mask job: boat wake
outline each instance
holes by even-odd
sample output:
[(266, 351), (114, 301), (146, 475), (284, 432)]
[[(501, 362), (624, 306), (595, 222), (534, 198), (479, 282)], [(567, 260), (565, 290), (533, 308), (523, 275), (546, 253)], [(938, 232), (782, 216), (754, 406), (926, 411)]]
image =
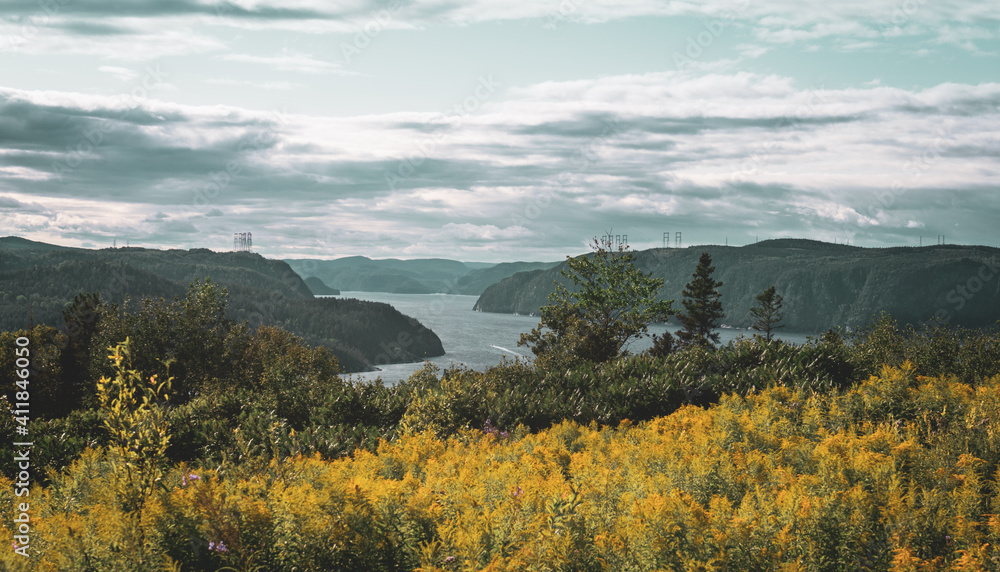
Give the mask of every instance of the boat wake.
[(502, 351), (519, 357), (523, 357), (522, 355), (512, 350), (500, 346), (494, 345), (491, 344), (490, 348), (491, 347)]

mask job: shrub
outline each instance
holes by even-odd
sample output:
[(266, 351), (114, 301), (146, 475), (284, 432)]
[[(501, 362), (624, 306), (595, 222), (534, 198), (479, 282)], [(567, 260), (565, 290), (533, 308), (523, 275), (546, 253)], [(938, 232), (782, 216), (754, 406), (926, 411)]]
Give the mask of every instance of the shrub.
[[(351, 457), (327, 462), (316, 456), (287, 456), (257, 465), (237, 465), (224, 474), (182, 464), (169, 469), (139, 515), (147, 533), (142, 546), (114, 491), (108, 453), (88, 450), (45, 489), (34, 487), (32, 509), (39, 516), (32, 546), (34, 569), (155, 570), (168, 557), (186, 570), (389, 570), (623, 570), (685, 569), (778, 570), (995, 569), (1000, 563), (1000, 521), (994, 516), (1000, 500), (995, 480), (1000, 442), (1000, 375), (971, 386), (952, 376), (924, 377), (909, 364), (901, 368), (887, 367), (849, 391), (814, 392), (788, 383), (743, 395), (727, 394), (709, 408), (688, 406), (642, 423), (623, 422), (615, 427), (564, 421), (538, 432), (503, 436), (495, 431), (460, 429), (448, 440), (426, 433), (407, 433), (370, 451), (357, 450)], [(12, 488), (0, 481), (0, 533), (9, 533)], [(0, 557), (4, 569), (18, 570), (19, 557), (6, 550)]]

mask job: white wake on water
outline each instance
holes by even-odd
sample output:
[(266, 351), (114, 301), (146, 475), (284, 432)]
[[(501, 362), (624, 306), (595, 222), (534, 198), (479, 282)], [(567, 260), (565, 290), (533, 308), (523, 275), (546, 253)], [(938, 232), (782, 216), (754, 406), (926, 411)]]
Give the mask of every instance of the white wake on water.
[(519, 357), (523, 357), (522, 355), (510, 349), (495, 345), (491, 344), (490, 347), (506, 352)]

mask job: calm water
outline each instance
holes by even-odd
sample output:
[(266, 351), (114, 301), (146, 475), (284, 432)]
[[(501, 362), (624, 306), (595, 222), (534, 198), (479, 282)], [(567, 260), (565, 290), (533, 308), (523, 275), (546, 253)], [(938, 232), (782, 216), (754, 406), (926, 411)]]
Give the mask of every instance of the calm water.
[[(539, 324), (539, 317), (478, 312), (472, 310), (478, 297), (474, 296), (443, 294), (401, 294), (362, 292), (343, 292), (340, 297), (388, 303), (404, 314), (414, 317), (437, 334), (442, 341), (446, 355), (427, 360), (445, 369), (452, 364), (462, 364), (476, 370), (482, 370), (499, 363), (503, 356), (514, 357), (532, 357), (528, 347), (517, 347), (521, 333), (526, 333)], [(390, 384), (406, 378), (424, 365), (423, 364), (394, 364), (381, 366), (381, 371), (350, 374), (353, 379), (373, 380), (378, 377)], [(734, 329), (719, 329), (722, 343), (727, 343), (740, 335), (751, 336), (752, 332)], [(790, 342), (803, 344), (806, 340), (806, 334), (782, 333), (779, 337)], [(651, 346), (651, 338), (632, 342), (629, 350), (636, 353)], [(650, 327), (650, 333), (663, 334), (669, 327), (661, 325)], [(670, 326), (672, 332), (678, 326)]]

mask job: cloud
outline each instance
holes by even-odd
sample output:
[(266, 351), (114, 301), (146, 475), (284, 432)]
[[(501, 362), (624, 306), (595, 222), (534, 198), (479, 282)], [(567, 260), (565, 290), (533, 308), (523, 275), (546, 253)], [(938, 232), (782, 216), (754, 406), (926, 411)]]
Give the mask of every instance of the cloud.
[(102, 72), (110, 74), (120, 81), (125, 82), (135, 79), (139, 74), (133, 70), (116, 66), (101, 66), (97, 69)]
[[(830, 40), (846, 51), (873, 49), (886, 40), (907, 38), (923, 44), (926, 38), (976, 53), (984, 53), (981, 44), (995, 40), (1000, 18), (988, 3), (966, 0), (941, 3), (888, 0), (829, 2), (814, 0), (810, 2), (727, 0), (707, 0), (703, 2), (664, 2), (645, 0), (570, 0), (545, 2), (484, 0), (461, 2), (440, 2), (436, 0), (362, 0), (337, 4), (312, 0), (291, 2), (265, 1), (214, 2), (187, 0), (171, 2), (137, 2), (126, 0), (39, 4), (0, 2), (0, 36), (10, 40), (0, 43), (0, 50), (37, 54), (91, 54), (115, 60), (140, 60), (159, 56), (227, 51), (231, 29), (272, 32), (276, 30), (310, 34), (351, 34), (388, 29), (427, 29), (437, 26), (465, 26), (485, 22), (532, 21), (553, 29), (570, 22), (590, 25), (641, 18), (693, 18), (745, 29), (758, 41), (740, 46), (741, 58), (754, 57), (775, 46), (805, 45), (811, 49), (818, 40)], [(249, 62), (293, 69), (296, 64), (274, 56), (245, 55)], [(298, 73), (334, 73), (321, 63), (298, 62), (307, 70)], [(713, 66), (724, 72), (725, 63), (697, 62), (697, 67)]]
[(286, 81), (261, 81), (237, 80), (222, 78), (211, 78), (205, 81), (211, 85), (234, 86), (239, 86), (250, 87), (267, 90), (277, 90), (281, 91), (297, 89), (304, 87), (302, 84)]
[(0, 195), (24, 203), (29, 196), (44, 212), (6, 201), (0, 225), (40, 238), (59, 229), (98, 236), (156, 237), (161, 246), (226, 248), (234, 227), (260, 233), (262, 253), (306, 256), (350, 254), (508, 258), (558, 259), (568, 251), (586, 250), (586, 240), (612, 227), (639, 246), (658, 246), (663, 232), (683, 230), (687, 241), (740, 244), (757, 235), (849, 239), (854, 243), (893, 244), (961, 221), (968, 242), (988, 242), (1000, 211), (1000, 198), (995, 191), (1000, 123), (1000, 84), (946, 84), (911, 90), (876, 85), (846, 89), (800, 86), (788, 77), (744, 73), (698, 75), (684, 72), (666, 72), (536, 84), (509, 91), (506, 98), (485, 102), (474, 111), (445, 118), (441, 113), (403, 112), (346, 117), (256, 112), (235, 107), (178, 105), (149, 99), (131, 102), (106, 96), (0, 89), (0, 152), (7, 170), (0, 177)]
[(317, 59), (310, 55), (284, 49), (276, 56), (257, 56), (245, 54), (229, 54), (221, 57), (220, 59), (227, 61), (267, 66), (280, 71), (319, 75), (332, 73), (347, 74), (356, 73), (343, 70), (339, 63), (333, 63)]

